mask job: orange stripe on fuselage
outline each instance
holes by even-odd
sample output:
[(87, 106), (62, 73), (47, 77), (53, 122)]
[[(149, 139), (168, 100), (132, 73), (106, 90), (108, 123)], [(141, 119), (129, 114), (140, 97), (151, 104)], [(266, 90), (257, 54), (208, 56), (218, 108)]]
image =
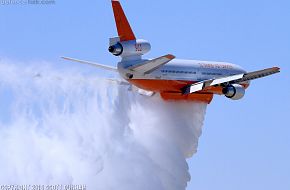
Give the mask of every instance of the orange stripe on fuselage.
[[(196, 83), (196, 81), (173, 80), (150, 79), (129, 79), (128, 81), (134, 85), (142, 89), (155, 92), (181, 92), (181, 88), (182, 89), (186, 86)], [(208, 93), (219, 94), (219, 95), (223, 94), (222, 92), (222, 88), (224, 87), (218, 86), (210, 86), (201, 91), (198, 92), (201, 93)], [(240, 84), (246, 88), (250, 85), (248, 84)]]
[[(129, 82), (138, 87), (145, 90), (156, 92), (174, 92), (179, 93), (183, 92), (180, 90), (182, 89), (186, 86), (196, 83), (195, 81), (174, 80), (168, 80), (148, 79), (129, 79)], [(198, 92), (201, 93), (207, 93), (222, 94), (222, 87), (216, 87), (212, 86), (210, 87), (209, 87), (205, 90)]]
[(142, 89), (155, 92), (181, 92), (181, 89), (186, 86), (195, 82), (191, 81), (173, 80), (167, 80), (149, 79), (129, 79), (128, 81), (134, 85)]

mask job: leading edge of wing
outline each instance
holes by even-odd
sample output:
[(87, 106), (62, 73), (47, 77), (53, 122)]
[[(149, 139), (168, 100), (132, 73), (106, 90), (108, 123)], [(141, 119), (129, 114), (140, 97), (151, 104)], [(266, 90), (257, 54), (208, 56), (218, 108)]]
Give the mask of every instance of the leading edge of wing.
[(63, 59), (71, 61), (80, 63), (85, 64), (99, 68), (107, 70), (116, 72), (118, 71), (116, 67), (105, 65), (93, 62), (82, 60), (72, 58), (68, 57), (60, 57)]
[(236, 83), (241, 82), (252, 80), (264, 77), (275, 74), (280, 72), (280, 68), (278, 67), (271, 67), (273, 68), (269, 68), (261, 70), (250, 72), (245, 74), (243, 78), (233, 81), (234, 82)]

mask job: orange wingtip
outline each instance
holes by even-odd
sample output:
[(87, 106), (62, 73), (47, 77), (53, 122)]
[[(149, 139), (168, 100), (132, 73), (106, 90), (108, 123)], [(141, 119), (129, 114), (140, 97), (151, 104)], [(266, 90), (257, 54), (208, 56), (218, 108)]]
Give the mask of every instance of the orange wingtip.
[(170, 54), (169, 54), (165, 56), (166, 58), (170, 59), (174, 59), (176, 57), (174, 55)]
[(125, 41), (134, 40), (136, 39), (134, 34), (128, 21), (120, 3), (118, 0), (112, 0), (112, 8), (113, 8), (116, 25), (119, 37), (120, 37), (120, 41)]

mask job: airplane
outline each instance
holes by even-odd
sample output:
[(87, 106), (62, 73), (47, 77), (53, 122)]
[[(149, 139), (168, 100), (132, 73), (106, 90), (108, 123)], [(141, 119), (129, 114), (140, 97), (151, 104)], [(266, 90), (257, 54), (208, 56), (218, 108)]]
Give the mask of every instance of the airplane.
[(243, 98), (245, 91), (249, 86), (251, 80), (271, 75), (280, 72), (280, 67), (274, 67), (252, 72), (247, 72), (241, 67), (232, 63), (207, 61), (191, 60), (176, 59), (174, 55), (169, 54), (152, 59), (145, 59), (141, 57), (150, 51), (151, 46), (148, 41), (141, 39), (137, 39), (127, 19), (119, 0), (111, 0), (118, 36), (110, 38), (108, 51), (112, 54), (121, 58), (121, 61), (115, 67), (67, 57), (61, 57), (64, 59), (94, 66), (103, 69), (119, 73), (127, 83), (136, 87), (150, 96), (158, 92), (163, 100), (173, 100), (198, 101), (210, 104), (214, 95), (223, 95), (229, 99), (236, 100)]

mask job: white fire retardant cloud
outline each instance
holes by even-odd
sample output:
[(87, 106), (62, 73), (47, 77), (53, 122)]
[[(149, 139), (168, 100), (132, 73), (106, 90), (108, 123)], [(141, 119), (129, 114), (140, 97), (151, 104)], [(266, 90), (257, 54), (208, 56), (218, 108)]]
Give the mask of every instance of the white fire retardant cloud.
[(190, 177), (186, 160), (197, 151), (198, 139), (201, 133), (206, 108), (206, 104), (193, 102), (163, 102), (159, 96), (147, 97), (128, 91), (128, 86), (120, 86), (97, 76), (86, 76), (71, 69), (64, 72), (51, 67), (39, 66), (46, 64), (40, 63), (35, 66), (31, 64), (16, 64), (10, 61), (1, 61), (0, 69), (0, 184), (16, 184), (20, 185), (35, 184), (51, 185), (62, 184), (86, 185), (86, 189), (111, 190), (178, 190), (185, 189)]

